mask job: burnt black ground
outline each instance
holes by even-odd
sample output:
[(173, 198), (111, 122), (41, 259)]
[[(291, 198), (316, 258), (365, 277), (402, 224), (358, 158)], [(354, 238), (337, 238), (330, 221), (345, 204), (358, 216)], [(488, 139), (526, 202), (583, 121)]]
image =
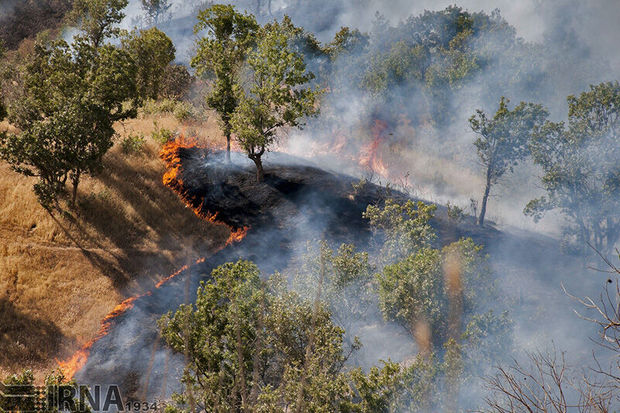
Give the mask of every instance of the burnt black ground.
[[(257, 185), (253, 164), (239, 157), (230, 165), (223, 161), (223, 155), (197, 148), (181, 149), (183, 187), (186, 200), (203, 212), (217, 213), (217, 219), (234, 228), (249, 227), (248, 235), (239, 243), (232, 245), (209, 257), (204, 263), (195, 265), (158, 289), (153, 289), (152, 294), (137, 300), (134, 308), (118, 318), (110, 333), (95, 344), (85, 368), (77, 374), (77, 381), (87, 383), (120, 383), (126, 396), (150, 401), (177, 389), (184, 356), (172, 354), (158, 337), (156, 322), (164, 313), (175, 310), (182, 302), (193, 302), (198, 284), (208, 279), (212, 269), (224, 263), (242, 258), (254, 261), (265, 275), (286, 268), (292, 257), (294, 246), (304, 239), (325, 239), (331, 243), (354, 242), (359, 249), (369, 248), (370, 229), (362, 214), (368, 204), (380, 204), (388, 197), (405, 200), (407, 195), (369, 183), (355, 189), (359, 179), (323, 170), (303, 161), (282, 156), (265, 164), (265, 182)], [(448, 220), (445, 207), (439, 206), (433, 224), (438, 231), (440, 244), (446, 244), (465, 236), (471, 237), (491, 254), (501, 257), (494, 266), (501, 271), (518, 271), (540, 278), (541, 262), (550, 263), (549, 272), (568, 272), (568, 261), (561, 258), (556, 241), (539, 235), (524, 233), (517, 236), (503, 233), (491, 227), (479, 228), (469, 216), (459, 226)]]

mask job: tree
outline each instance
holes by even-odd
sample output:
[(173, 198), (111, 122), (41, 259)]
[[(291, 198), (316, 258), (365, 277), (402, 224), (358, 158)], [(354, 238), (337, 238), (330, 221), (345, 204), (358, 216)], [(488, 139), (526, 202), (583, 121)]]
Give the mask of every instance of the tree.
[(437, 206), (420, 201), (416, 202), (409, 200), (404, 203), (400, 203), (388, 197), (382, 207), (369, 205), (363, 214), (364, 218), (369, 219), (370, 225), (374, 232), (380, 231), (383, 238), (383, 246), (381, 252), (384, 264), (406, 257), (425, 247), (430, 247), (432, 242), (436, 239), (436, 234), (430, 223)]
[(501, 96), (498, 111), (490, 118), (480, 109), (469, 120), (472, 130), (479, 135), (474, 144), (481, 163), (486, 170), (485, 179), (485, 186), (478, 223), (483, 226), (487, 207), (487, 203), (491, 188), (508, 171), (512, 172), (514, 167), (528, 155), (528, 141), (532, 131), (543, 123), (548, 114), (546, 110), (540, 105), (522, 102), (510, 112), (508, 108), (508, 100)]
[(555, 351), (548, 353), (543, 352), (528, 354), (529, 363), (525, 365), (516, 361), (509, 367), (498, 367), (496, 375), (486, 379), (492, 395), (486, 398), (486, 402), (491, 412), (506, 413), (521, 411), (562, 413), (570, 411), (579, 412), (600, 412), (605, 413), (614, 411), (613, 406), (618, 400), (615, 394), (618, 388), (602, 383), (593, 383), (591, 378), (580, 377), (580, 374), (569, 367), (566, 362), (564, 353), (559, 354)]
[(132, 57), (136, 65), (137, 70), (136, 75), (136, 86), (139, 94), (142, 99), (156, 99), (160, 94), (165, 74), (168, 67), (175, 57), (175, 48), (172, 42), (168, 36), (157, 28), (154, 27), (150, 29), (142, 30), (138, 32), (134, 30), (122, 39), (122, 46)]
[(128, 53), (111, 45), (105, 45), (96, 49), (79, 37), (72, 46), (61, 40), (47, 45), (37, 44), (32, 62), (25, 66), (24, 73), (23, 97), (10, 106), (9, 119), (21, 132), (4, 136), (0, 142), (0, 154), (17, 172), (40, 178), (33, 188), (43, 207), (50, 208), (69, 178), (73, 186), (71, 202), (75, 206), (79, 182), (83, 174), (96, 172), (101, 166), (102, 157), (112, 145), (113, 122), (136, 115), (137, 98), (135, 86), (135, 65)]
[(160, 96), (172, 99), (181, 100), (187, 97), (189, 93), (190, 87), (194, 79), (188, 70), (186, 66), (179, 64), (173, 64), (166, 66), (164, 73), (160, 90)]
[(277, 21), (262, 28), (257, 36), (259, 40), (256, 49), (249, 53), (248, 64), (250, 71), (250, 90), (240, 90), (240, 103), (234, 112), (231, 121), (232, 129), (237, 139), (257, 168), (257, 181), (262, 183), (264, 176), (262, 156), (277, 141), (277, 132), (284, 127), (301, 127), (304, 116), (309, 116), (317, 113), (316, 100), (320, 92), (305, 85), (313, 78), (313, 74), (307, 72), (303, 58), (291, 50), (287, 29)]
[(73, 4), (73, 8), (68, 17), (70, 21), (77, 24), (85, 37), (92, 47), (98, 48), (106, 38), (116, 37), (122, 32), (116, 25), (122, 21), (125, 16), (122, 10), (127, 6), (129, 0), (74, 0)]
[(141, 0), (142, 8), (148, 16), (149, 23), (156, 26), (160, 21), (161, 16), (165, 15), (173, 4), (169, 4), (168, 0)]
[(220, 117), (222, 128), (227, 140), (227, 160), (230, 161), (231, 125), (231, 118), (239, 103), (237, 92), (239, 81), (239, 71), (249, 48), (253, 46), (256, 39), (256, 33), (259, 27), (253, 15), (238, 13), (232, 5), (214, 5), (198, 13), (198, 23), (194, 29), (195, 33), (206, 31), (205, 36), (199, 39), (197, 45), (197, 53), (192, 59), (191, 64), (197, 71), (198, 75), (214, 76), (214, 84), (211, 91), (206, 99), (208, 106), (214, 109)]
[[(185, 386), (184, 393), (174, 397), (180, 407), (190, 406), (191, 412), (201, 408), (208, 412), (237, 412), (248, 411), (267, 412), (344, 411), (375, 412), (370, 407), (377, 405), (388, 406), (395, 393), (392, 389), (403, 380), (401, 367), (395, 363), (386, 362), (383, 368), (374, 368), (368, 377), (359, 369), (349, 376), (342, 371), (346, 357), (343, 352), (342, 342), (343, 330), (331, 323), (329, 311), (320, 303), (320, 289), (312, 301), (303, 300), (299, 295), (287, 289), (285, 279), (277, 273), (266, 282), (261, 282), (259, 269), (251, 262), (240, 261), (223, 265), (213, 270), (211, 281), (201, 283), (195, 305), (182, 305), (176, 312), (165, 315), (159, 322), (164, 339), (175, 350), (186, 355), (187, 365), (182, 381)], [(350, 410), (342, 410), (346, 405)]]
[(620, 270), (600, 252), (596, 251), (608, 267), (604, 272), (608, 278), (597, 302), (589, 297), (581, 298), (565, 293), (581, 305), (586, 312), (583, 316), (580, 311), (575, 311), (578, 316), (596, 325), (600, 336), (592, 340), (611, 353), (608, 369), (594, 356), (595, 366), (590, 368), (590, 374), (586, 376), (582, 371), (572, 368), (567, 364), (564, 352), (558, 353), (554, 346), (552, 351), (527, 354), (527, 364), (515, 361), (508, 367), (500, 366), (494, 375), (486, 378), (487, 384), (492, 393), (485, 400), (492, 412), (534, 411), (563, 412), (571, 411), (584, 412), (610, 412), (620, 401), (620, 359), (616, 356), (620, 354), (620, 287), (618, 280)]
[(620, 84), (616, 82), (607, 82), (594, 86), (577, 96), (568, 96), (568, 124), (561, 122), (548, 122), (534, 130), (530, 145), (534, 162), (542, 168), (543, 172), (541, 183), (547, 195), (530, 201), (523, 212), (539, 220), (548, 210), (558, 209), (569, 218), (570, 223), (566, 228), (566, 233), (576, 245), (586, 245), (589, 241), (597, 250), (610, 251), (620, 236), (620, 148)]
[(351, 335), (355, 333), (354, 324), (367, 316), (372, 307), (376, 307), (376, 301), (373, 292), (373, 268), (369, 262), (369, 255), (365, 252), (356, 252), (354, 244), (343, 244), (335, 251), (330, 248), (326, 242), (322, 242), (317, 246), (310, 246), (306, 252), (295, 265), (297, 269), (294, 275), (292, 284), (294, 289), (305, 299), (312, 300), (318, 285), (321, 281), (321, 300), (329, 310), (335, 324), (344, 329), (346, 344), (356, 347), (357, 338)]
[(388, 198), (383, 207), (369, 205), (364, 216), (369, 219), (372, 229), (379, 232), (383, 243), (379, 262), (383, 265), (375, 276), (380, 310), (386, 320), (397, 322), (410, 332), (424, 352), (440, 351), (450, 338), (466, 344), (476, 341), (477, 349), (487, 351), (484, 357), (493, 358), (495, 353), (489, 349), (492, 345), (481, 338), (485, 331), (496, 331), (495, 337), (506, 336), (510, 324), (505, 315), (498, 316), (483, 312), (477, 303), (486, 302), (496, 294), (491, 277), (491, 272), (481, 246), (476, 245), (471, 239), (462, 239), (440, 248), (434, 246), (437, 235), (429, 222), (436, 207), (419, 202), (408, 201), (401, 204)]

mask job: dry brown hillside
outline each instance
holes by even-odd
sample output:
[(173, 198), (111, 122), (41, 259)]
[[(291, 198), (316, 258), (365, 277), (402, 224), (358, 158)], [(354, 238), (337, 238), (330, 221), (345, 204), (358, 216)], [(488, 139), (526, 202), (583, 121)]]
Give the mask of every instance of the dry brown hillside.
[[(33, 368), (39, 377), (56, 367), (55, 358), (64, 359), (95, 334), (103, 317), (125, 297), (152, 288), (155, 283), (179, 267), (217, 249), (228, 237), (230, 231), (226, 227), (199, 220), (161, 181), (164, 167), (158, 156), (160, 144), (149, 136), (155, 125), (152, 117), (133, 120), (117, 125), (118, 141), (106, 156), (104, 171), (98, 176), (85, 179), (80, 187), (78, 207), (73, 211), (51, 215), (38, 204), (31, 190), (34, 179), (15, 173), (4, 162), (0, 164), (0, 376), (26, 368)], [(197, 135), (202, 139), (221, 139), (213, 117), (201, 123), (181, 124), (171, 116), (159, 116), (157, 126)], [(122, 152), (119, 143), (123, 136), (139, 132), (147, 136), (142, 152), (129, 155)]]

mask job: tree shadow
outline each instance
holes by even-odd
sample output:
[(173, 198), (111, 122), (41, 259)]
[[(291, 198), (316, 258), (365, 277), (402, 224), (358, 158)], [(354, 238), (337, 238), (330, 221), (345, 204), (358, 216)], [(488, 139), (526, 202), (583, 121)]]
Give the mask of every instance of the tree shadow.
[[(180, 198), (162, 183), (162, 171), (156, 168), (142, 168), (134, 166), (136, 162), (140, 162), (140, 158), (131, 158), (120, 153), (111, 153), (106, 160), (107, 168), (96, 178), (107, 187), (107, 195), (91, 194), (81, 199), (74, 222), (75, 226), (82, 235), (88, 233), (79, 222), (87, 223), (116, 247), (114, 252), (98, 243), (100, 250), (105, 250), (105, 254), (90, 250), (82, 249), (94, 265), (111, 275), (117, 287), (121, 287), (130, 279), (156, 279), (158, 274), (166, 274), (172, 270), (175, 264), (169, 254), (162, 254), (162, 251), (211, 251), (224, 242), (228, 235), (226, 231), (201, 220), (188, 209), (184, 208)], [(151, 159), (158, 155), (153, 151), (144, 154), (145, 159)], [(130, 215), (124, 212), (131, 211)]]
[(74, 347), (74, 339), (64, 336), (59, 328), (52, 322), (35, 318), (20, 311), (7, 298), (0, 298), (0, 365), (4, 366), (11, 370), (17, 371), (46, 364), (59, 353), (62, 343)]

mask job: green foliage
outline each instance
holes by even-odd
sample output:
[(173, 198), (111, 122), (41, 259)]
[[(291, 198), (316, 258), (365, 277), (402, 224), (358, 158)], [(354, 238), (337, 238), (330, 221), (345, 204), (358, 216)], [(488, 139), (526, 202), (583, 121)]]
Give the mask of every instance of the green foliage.
[(5, 135), (0, 141), (0, 156), (10, 164), (14, 170), (28, 176), (35, 176), (40, 179), (34, 186), (34, 191), (41, 204), (49, 209), (63, 189), (67, 178), (72, 179), (75, 191), (81, 174), (98, 172), (102, 157), (112, 145), (113, 128), (107, 112), (92, 104), (88, 106), (81, 102), (68, 102), (64, 105), (59, 105), (47, 118), (34, 120), (22, 133)]
[(237, 91), (239, 82), (239, 73), (248, 51), (254, 44), (259, 27), (253, 15), (238, 13), (232, 5), (217, 5), (209, 7), (198, 14), (199, 21), (194, 30), (197, 34), (204, 31), (205, 35), (197, 41), (197, 54), (192, 58), (191, 66), (196, 69), (197, 75), (212, 77), (214, 81), (212, 88), (206, 99), (208, 106), (214, 109), (220, 117), (223, 132), (227, 139), (227, 156), (230, 157), (231, 118), (239, 103), (239, 99)]
[(175, 48), (169, 37), (164, 33), (156, 28), (137, 31), (135, 30), (122, 39), (122, 48), (127, 51), (134, 61), (137, 69), (136, 74), (136, 85), (139, 95), (143, 99), (155, 99), (159, 97), (161, 93), (162, 84), (166, 69), (175, 57)]
[(169, 129), (165, 128), (159, 128), (155, 127), (157, 128), (152, 132), (151, 137), (157, 142), (161, 144), (164, 144), (174, 139), (176, 135), (177, 134), (173, 131)]
[(353, 244), (342, 244), (337, 251), (332, 250), (325, 242), (321, 242), (317, 247), (309, 246), (308, 251), (295, 266), (297, 269), (294, 274), (292, 285), (294, 290), (307, 300), (313, 300), (317, 289), (320, 283), (321, 289), (321, 300), (331, 314), (333, 321), (345, 330), (345, 339), (352, 347), (358, 347), (357, 339), (351, 336), (353, 323), (364, 319), (372, 305), (376, 305), (373, 293), (373, 268), (369, 262), (368, 252), (356, 252)]
[(198, 118), (197, 109), (189, 102), (166, 98), (158, 100), (154, 100), (150, 99), (144, 102), (141, 108), (141, 112), (144, 114), (152, 115), (163, 114), (161, 113), (172, 114), (178, 121), (184, 121)]
[(478, 304), (491, 300), (495, 293), (486, 255), (471, 239), (462, 239), (439, 249), (433, 248), (432, 241), (437, 237), (429, 222), (435, 207), (421, 202), (406, 201), (403, 205), (389, 198), (383, 208), (369, 206), (364, 216), (369, 219), (373, 229), (382, 231), (384, 242), (381, 251), (381, 262), (385, 265), (376, 276), (377, 289), (380, 309), (386, 319), (400, 324), (414, 336), (420, 325), (429, 326), (431, 343), (438, 350), (451, 338), (458, 338), (471, 318), (481, 310)]
[(141, 134), (131, 134), (126, 137), (122, 139), (120, 143), (122, 152), (126, 154), (136, 154), (142, 151), (145, 140), (144, 136)]
[(548, 115), (547, 111), (540, 105), (522, 102), (511, 111), (507, 107), (508, 102), (502, 95), (497, 112), (490, 119), (482, 110), (478, 110), (469, 120), (472, 130), (479, 135), (474, 144), (481, 163), (485, 169), (486, 175), (486, 183), (478, 223), (482, 226), (484, 222), (491, 186), (497, 183), (500, 178), (508, 171), (512, 172), (515, 166), (529, 154), (528, 143), (532, 131), (542, 125)]
[(525, 209), (525, 213), (532, 216), (538, 221), (547, 210), (558, 209), (571, 221), (565, 232), (574, 243), (582, 248), (587, 241), (600, 251), (609, 251), (620, 237), (620, 164), (618, 164), (620, 143), (619, 125), (620, 111), (620, 85), (616, 82), (607, 82), (594, 86), (577, 96), (568, 96), (568, 124), (549, 122), (535, 129), (530, 146), (534, 161), (541, 167), (544, 173), (541, 179), (541, 183), (546, 192), (546, 196), (530, 201)]
[(188, 102), (179, 102), (175, 107), (173, 113), (174, 116), (177, 120), (182, 122), (187, 120), (194, 119), (198, 117), (196, 110), (192, 104)]
[(136, 115), (137, 97), (135, 83), (136, 64), (128, 53), (112, 45), (94, 46), (79, 35), (71, 46), (62, 40), (48, 43), (37, 42), (31, 61), (23, 68), (22, 80), (23, 84), (22, 95), (11, 104), (8, 119), (22, 132), (3, 136), (0, 142), (0, 154), (17, 172), (40, 178), (33, 188), (43, 207), (50, 208), (64, 188), (66, 182), (69, 178), (73, 186), (72, 204), (75, 204), (78, 184), (82, 175), (95, 173), (100, 169), (103, 156), (112, 145), (113, 122)]
[(445, 315), (447, 311), (447, 300), (444, 294), (444, 288), (442, 280), (442, 257), (439, 250), (423, 248), (416, 253), (394, 264), (387, 265), (377, 277), (378, 290), (381, 310), (386, 319), (398, 322), (414, 335), (419, 322), (431, 324), (433, 328), (433, 337), (437, 338), (444, 330)]
[(436, 234), (429, 223), (436, 209), (435, 205), (425, 203), (421, 201), (416, 202), (409, 200), (402, 204), (388, 197), (383, 207), (369, 205), (363, 215), (364, 218), (369, 219), (371, 226), (375, 232), (379, 231), (384, 238), (384, 242), (381, 254), (383, 262), (388, 262), (411, 255), (422, 248), (430, 246), (436, 238)]
[[(443, 10), (427, 11), (418, 16), (410, 17), (395, 27), (391, 27), (381, 15), (376, 20), (362, 61), (367, 62), (356, 86), (371, 94), (378, 106), (405, 106), (412, 96), (421, 96), (420, 105), (416, 105), (416, 111), (427, 113), (436, 126), (445, 126), (455, 117), (451, 102), (453, 97), (483, 68), (492, 61), (502, 61), (507, 48), (517, 44), (514, 30), (498, 14), (470, 13), (457, 6), (450, 6)], [(500, 39), (506, 43), (500, 48), (495, 45)], [(354, 74), (357, 68), (352, 67)]]
[(79, 28), (90, 45), (96, 48), (102, 45), (105, 39), (119, 36), (121, 31), (116, 25), (120, 23), (125, 16), (123, 9), (128, 5), (128, 0), (73, 0), (73, 9), (69, 14), (69, 20), (77, 24)]
[[(343, 330), (332, 323), (329, 309), (321, 303), (320, 293), (311, 301), (289, 290), (283, 277), (277, 273), (265, 282), (261, 281), (259, 269), (251, 262), (239, 261), (222, 265), (213, 271), (211, 281), (201, 284), (195, 305), (182, 305), (176, 312), (165, 315), (159, 322), (164, 339), (175, 350), (186, 355), (189, 361), (183, 376), (184, 392), (173, 397), (177, 405), (167, 407), (169, 412), (202, 409), (208, 412), (238, 412), (251, 410), (258, 412), (389, 412), (404, 408), (424, 405), (426, 397), (433, 391), (440, 366), (432, 358), (417, 357), (408, 367), (388, 361), (380, 367), (372, 367), (367, 374), (358, 368), (349, 370), (343, 369), (346, 358), (343, 351)], [(357, 263), (351, 267), (352, 251), (344, 246), (339, 256), (331, 256), (335, 268), (345, 268), (344, 273), (351, 275), (350, 268), (355, 268), (365, 260), (353, 259)]]
[(342, 364), (342, 330), (330, 323), (330, 314), (322, 307), (313, 307), (296, 294), (285, 291), (277, 277), (267, 284), (261, 282), (259, 269), (251, 262), (239, 261), (222, 265), (212, 272), (212, 282), (202, 284), (198, 291), (198, 297), (194, 306), (182, 305), (176, 313), (164, 316), (160, 322), (163, 336), (172, 348), (188, 355), (190, 360), (183, 381), (185, 385), (194, 389), (195, 403), (208, 411), (240, 411), (260, 401), (259, 392), (265, 387), (279, 395), (278, 399), (287, 404), (295, 404), (300, 372), (307, 367), (318, 373), (310, 378), (309, 388), (315, 380), (322, 380), (322, 385), (329, 384), (322, 375), (336, 376)]
[(452, 220), (454, 223), (458, 223), (462, 222), (465, 216), (464, 213), (464, 209), (456, 205), (449, 202), (446, 205), (448, 218)]
[(309, 87), (304, 87), (314, 76), (308, 73), (302, 57), (291, 49), (289, 31), (287, 27), (280, 23), (275, 22), (262, 28), (258, 36), (258, 44), (255, 50), (249, 53), (247, 61), (251, 74), (250, 89), (240, 92), (240, 102), (231, 119), (232, 130), (241, 146), (257, 166), (257, 178), (259, 182), (263, 180), (262, 156), (268, 148), (274, 144), (277, 138), (277, 132), (283, 127), (301, 127), (303, 118), (317, 113), (316, 102), (319, 92)]

